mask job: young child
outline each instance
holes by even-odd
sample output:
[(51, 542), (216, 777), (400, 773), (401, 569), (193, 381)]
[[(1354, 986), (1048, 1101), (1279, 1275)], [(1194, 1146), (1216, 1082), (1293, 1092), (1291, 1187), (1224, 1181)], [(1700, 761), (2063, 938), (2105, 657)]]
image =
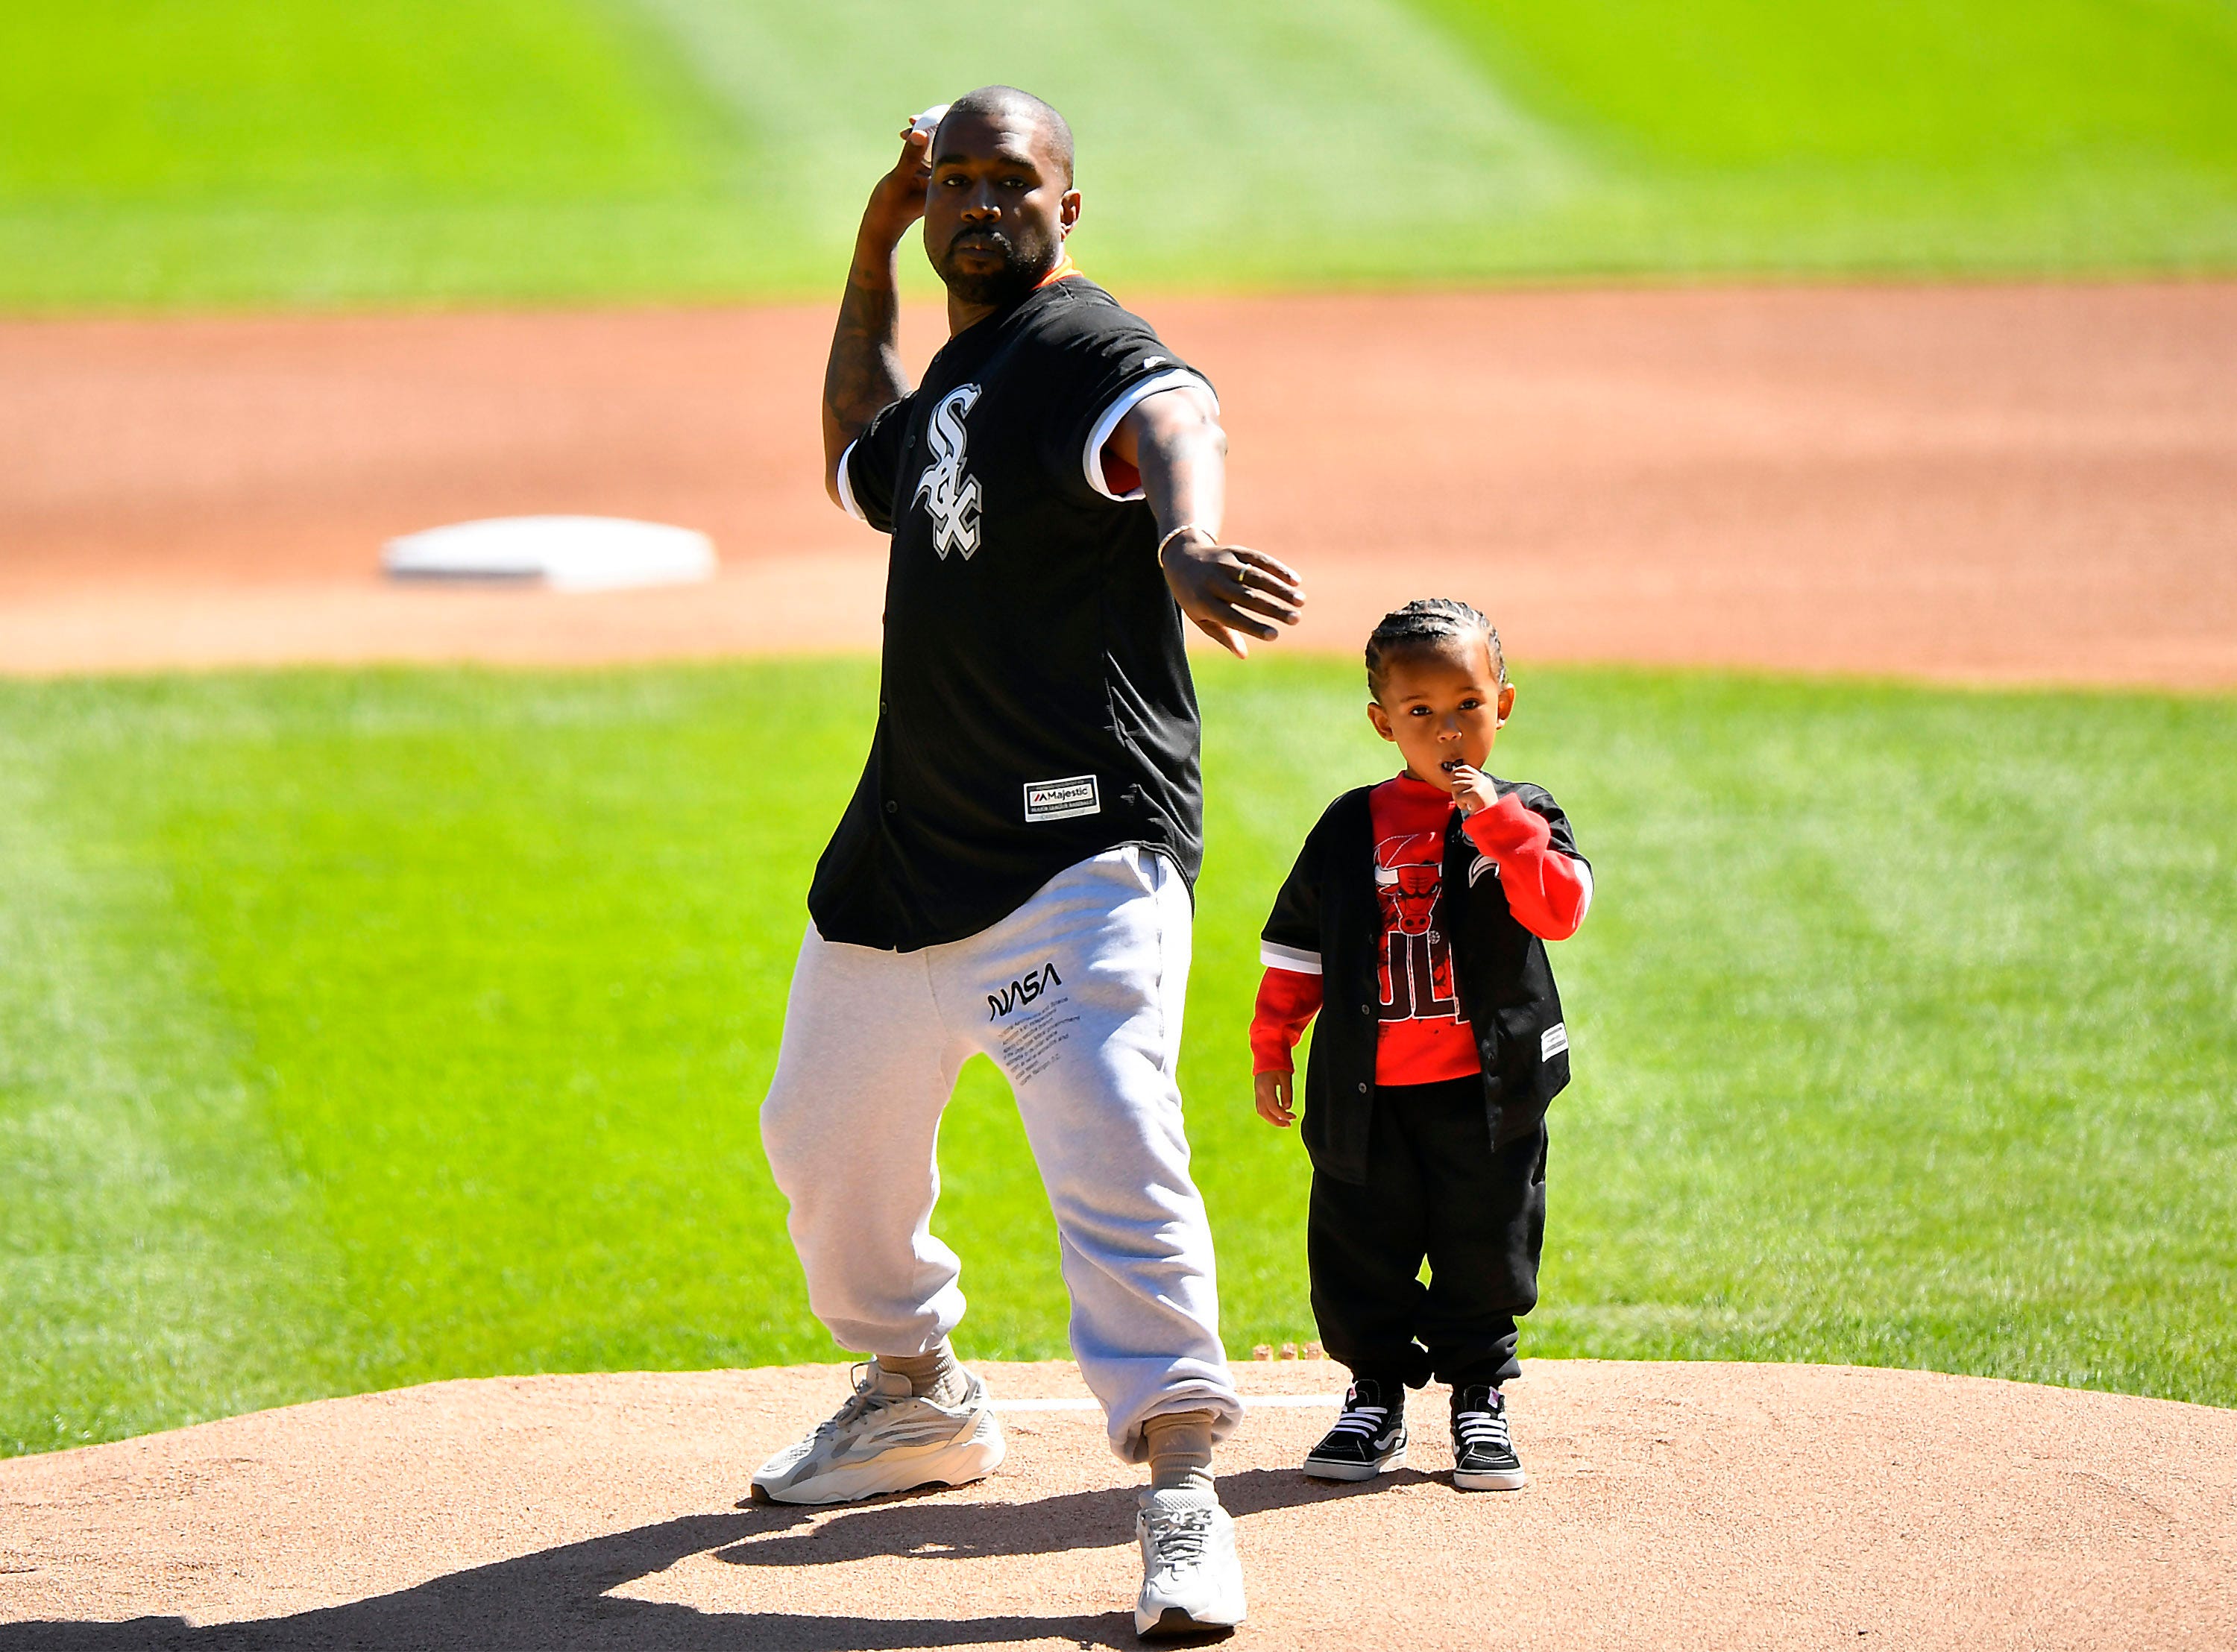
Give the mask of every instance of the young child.
[(1257, 1112), (1277, 1127), (1295, 1122), (1291, 1052), (1310, 1020), (1321, 1015), (1307, 1076), (1302, 1135), (1313, 1164), (1307, 1236), (1313, 1307), (1325, 1346), (1354, 1375), (1340, 1420), (1303, 1461), (1314, 1478), (1361, 1481), (1400, 1466), (1405, 1449), (1404, 1389), (1436, 1378), (1449, 1384), (1456, 1487), (1514, 1490), (1527, 1483), (1508, 1429), (1501, 1385), (1517, 1375), (1517, 1319), (1534, 1306), (1545, 1214), (1546, 1107), (1569, 1079), (1567, 1037), (1544, 942), (1574, 934), (1591, 899), (1592, 877), (1563, 813), (1544, 789), (1482, 772), (1514, 701), (1497, 635), (1481, 612), (1456, 600), (1411, 602), (1382, 619), (1366, 646), (1369, 721), (1405, 763), (1395, 778), (1337, 798), (1310, 833), (1263, 930), (1264, 976), (1251, 1032)]

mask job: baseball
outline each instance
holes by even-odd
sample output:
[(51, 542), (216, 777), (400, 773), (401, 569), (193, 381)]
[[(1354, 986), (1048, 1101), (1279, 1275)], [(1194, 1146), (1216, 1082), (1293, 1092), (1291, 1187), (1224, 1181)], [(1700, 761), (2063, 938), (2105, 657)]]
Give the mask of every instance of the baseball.
[(951, 107), (943, 103), (930, 107), (916, 116), (911, 124), (912, 131), (931, 135)]

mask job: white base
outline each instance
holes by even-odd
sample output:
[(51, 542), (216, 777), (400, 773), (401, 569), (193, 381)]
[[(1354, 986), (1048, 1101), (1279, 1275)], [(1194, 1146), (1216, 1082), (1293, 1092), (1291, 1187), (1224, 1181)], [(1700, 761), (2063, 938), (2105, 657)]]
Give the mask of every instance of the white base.
[(572, 516), (538, 516), (479, 520), (436, 528), (393, 539), (382, 550), (382, 569), (392, 578), (538, 582), (554, 590), (576, 593), (699, 582), (711, 578), (717, 566), (713, 544), (705, 534), (682, 527), (619, 518)]

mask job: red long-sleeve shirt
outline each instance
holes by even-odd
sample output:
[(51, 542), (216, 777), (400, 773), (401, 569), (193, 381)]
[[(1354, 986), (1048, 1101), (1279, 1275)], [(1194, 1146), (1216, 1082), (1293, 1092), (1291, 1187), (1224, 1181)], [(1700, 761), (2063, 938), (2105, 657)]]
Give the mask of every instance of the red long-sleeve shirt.
[[(1402, 773), (1375, 788), (1369, 799), (1384, 931), (1378, 953), (1381, 996), (1375, 1073), (1378, 1084), (1419, 1084), (1468, 1076), (1481, 1070), (1472, 1027), (1459, 1013), (1448, 938), (1441, 920), (1443, 842), (1454, 801), (1443, 789)], [(1546, 940), (1563, 940), (1577, 931), (1589, 904), (1592, 880), (1583, 863), (1552, 847), (1549, 823), (1512, 793), (1465, 819), (1462, 828), (1478, 852), (1495, 862), (1510, 912), (1523, 926)], [(1293, 1049), (1323, 1003), (1322, 977), (1270, 965), (1261, 983), (1250, 1034), (1255, 1072), (1290, 1072)]]

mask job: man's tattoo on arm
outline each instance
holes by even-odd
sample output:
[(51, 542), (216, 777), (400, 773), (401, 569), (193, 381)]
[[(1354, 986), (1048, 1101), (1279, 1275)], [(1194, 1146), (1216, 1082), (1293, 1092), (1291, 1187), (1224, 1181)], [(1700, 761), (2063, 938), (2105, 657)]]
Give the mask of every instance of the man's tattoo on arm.
[(898, 296), (889, 288), (863, 286), (850, 279), (844, 293), (828, 361), (823, 396), (825, 408), (849, 440), (860, 432), (878, 411), (907, 393), (908, 388), (898, 352)]

